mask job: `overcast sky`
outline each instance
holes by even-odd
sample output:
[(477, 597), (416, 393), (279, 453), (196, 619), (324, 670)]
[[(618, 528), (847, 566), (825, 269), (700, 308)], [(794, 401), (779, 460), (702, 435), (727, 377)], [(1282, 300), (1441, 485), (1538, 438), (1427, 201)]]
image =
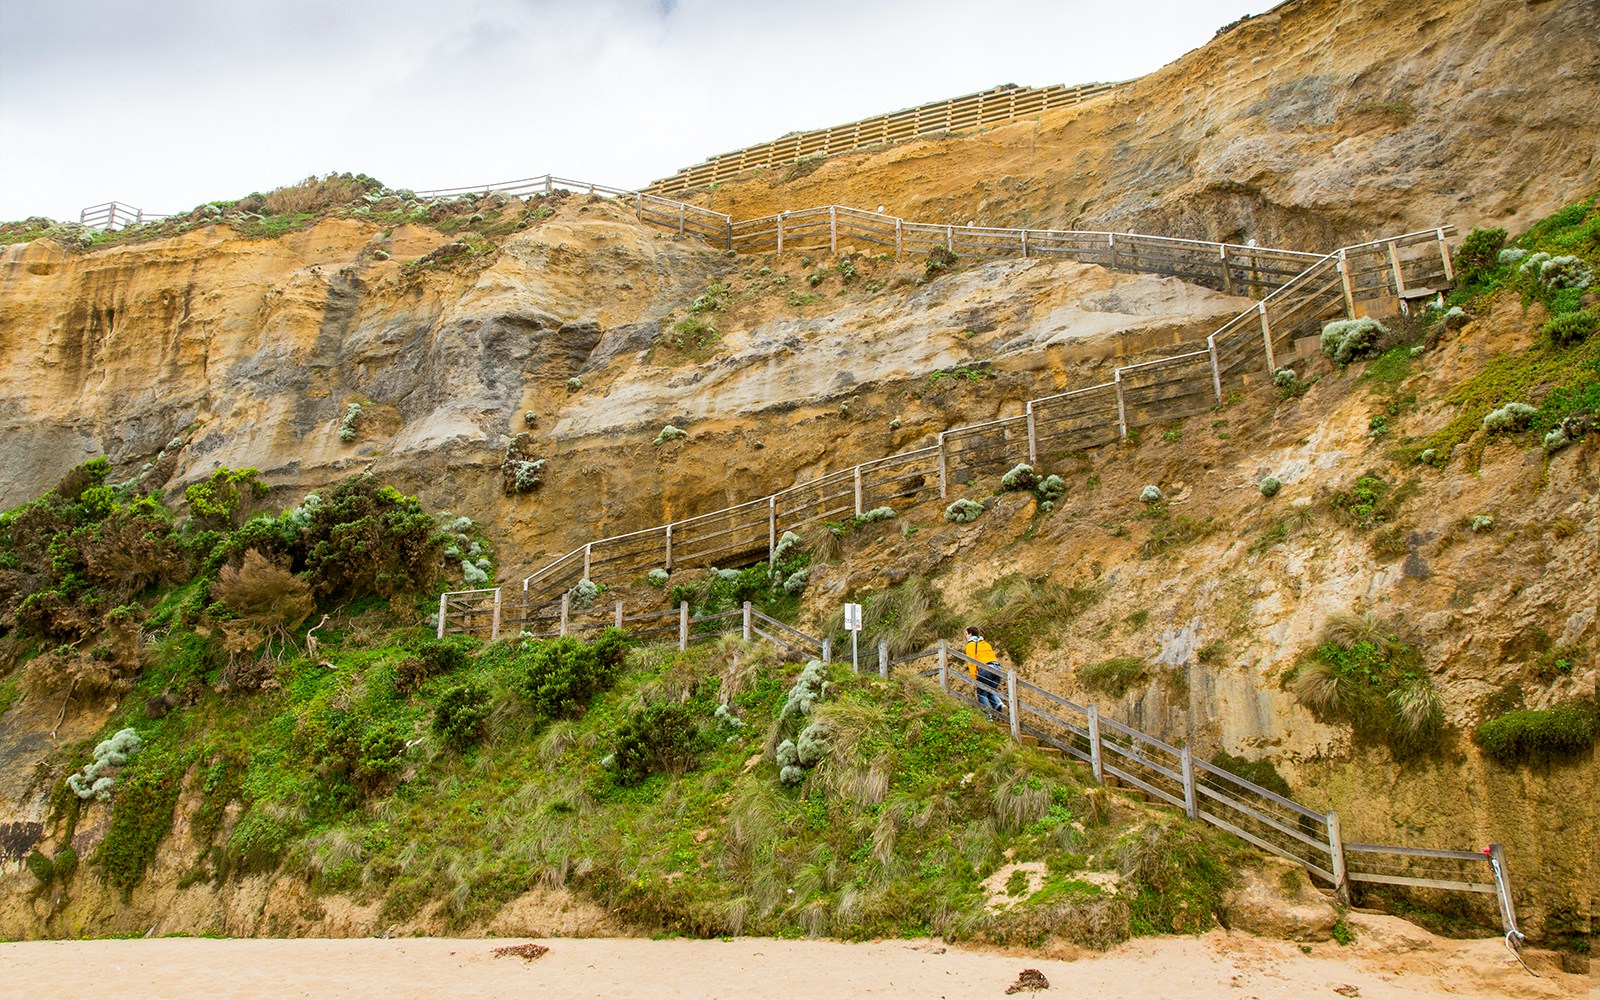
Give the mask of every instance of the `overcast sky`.
[(1136, 3), (1024, 0), (1009, 2), (816, 0), (779, 4), (725, 0), (164, 0), (0, 0), (0, 221), (38, 214), (74, 219), (84, 205), (114, 199), (155, 212), (171, 212), (332, 171), (364, 171), (395, 187), (426, 188), (484, 183), (549, 173), (620, 186), (638, 186), (716, 154), (776, 137), (1009, 83), (1038, 86), (1124, 79), (1148, 72), (1203, 44), (1226, 22), (1270, 8), (1268, 0), (1146, 0)]

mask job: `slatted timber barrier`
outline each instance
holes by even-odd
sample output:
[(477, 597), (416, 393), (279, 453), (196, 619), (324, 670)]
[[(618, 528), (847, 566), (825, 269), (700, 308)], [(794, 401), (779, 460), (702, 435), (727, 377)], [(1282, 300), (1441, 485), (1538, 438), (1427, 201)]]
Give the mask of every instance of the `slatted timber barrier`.
[[(522, 578), (522, 591), (509, 602), (495, 590), (457, 591), (441, 604), (440, 635), (448, 631), (493, 632), (547, 610), (582, 580), (618, 581), (656, 569), (743, 565), (772, 555), (782, 534), (819, 523), (843, 520), (880, 506), (949, 498), (952, 484), (1001, 473), (1018, 462), (1047, 466), (1072, 453), (1123, 439), (1138, 427), (1175, 420), (1220, 405), (1226, 390), (1252, 375), (1267, 375), (1297, 357), (1327, 317), (1355, 314), (1357, 303), (1406, 289), (1405, 280), (1443, 282), (1448, 252), (1440, 248), (1448, 229), (1440, 228), (1346, 248), (1320, 258), (1296, 278), (1211, 334), (1200, 348), (1115, 368), (1112, 381), (1026, 401), (1018, 415), (943, 431), (933, 445), (870, 461), (731, 507), (589, 542)], [(1437, 263), (1430, 271), (1424, 257), (1412, 257), (1408, 270), (1383, 263), (1420, 248)], [(1388, 274), (1391, 284), (1376, 285), (1374, 274)]]
[[(1114, 782), (1228, 832), (1266, 852), (1292, 860), (1348, 902), (1351, 882), (1495, 895), (1507, 945), (1515, 951), (1521, 942), (1503, 849), (1498, 843), (1481, 852), (1343, 842), (1337, 811), (1317, 811), (1194, 756), (1191, 751), (1102, 715), (1095, 704), (1081, 705), (1018, 677), (1015, 669), (1004, 670), (1000, 685), (989, 685), (974, 675), (984, 665), (940, 640), (935, 646), (891, 659), (887, 638), (877, 642), (877, 673), (888, 679), (893, 667), (931, 659), (936, 665), (917, 672), (937, 679), (942, 691), (1007, 725), (1012, 738), (1086, 764), (1097, 783)], [(611, 627), (626, 629), (633, 637), (676, 642), (681, 651), (697, 640), (739, 632), (745, 641), (764, 641), (829, 663), (832, 644), (767, 615), (746, 601), (741, 609), (693, 617), (688, 604), (628, 616), (621, 601), (612, 607), (575, 611), (564, 594), (553, 627), (521, 631), (525, 638), (564, 636)], [(979, 692), (993, 696), (1002, 707), (985, 709)], [(441, 623), (450, 600), (464, 595), (441, 596)], [(485, 612), (500, 624), (498, 600)], [(481, 590), (464, 593), (477, 597), (490, 592)]]
[(787, 165), (812, 157), (832, 155), (938, 134), (965, 131), (1075, 105), (1121, 88), (1125, 81), (1039, 88), (1011, 86), (955, 97), (823, 129), (794, 133), (774, 140), (715, 156), (648, 185), (644, 191), (659, 195), (677, 194), (729, 181), (749, 171)]
[[(833, 204), (735, 222), (730, 215), (646, 192), (546, 174), (504, 181), (415, 192), (423, 200), (475, 199), (492, 192), (523, 198), (569, 191), (610, 198), (632, 208), (639, 223), (704, 240), (735, 252), (763, 253), (826, 247), (835, 253), (843, 242), (893, 248), (897, 258), (943, 248), (960, 255), (986, 257), (1062, 258), (1124, 271), (1176, 277), (1229, 293), (1257, 297), (1268, 294), (1321, 258), (1316, 254), (1284, 249), (1128, 233), (1017, 229), (915, 223), (893, 216)], [(166, 219), (112, 202), (82, 210), (83, 225), (112, 229)], [(1368, 285), (1381, 265), (1360, 276)]]
[(420, 199), (473, 198), (492, 192), (518, 197), (547, 195), (559, 190), (608, 197), (632, 207), (639, 222), (702, 239), (739, 253), (770, 253), (827, 247), (834, 254), (843, 243), (878, 246), (894, 252), (897, 258), (941, 248), (963, 256), (1045, 258), (1063, 258), (1116, 270), (1176, 277), (1232, 294), (1260, 297), (1280, 287), (1322, 257), (1311, 252), (1130, 233), (960, 226), (912, 222), (895, 216), (833, 204), (736, 221), (729, 215), (643, 191), (630, 190), (548, 175), (415, 193)]
[(981, 683), (971, 671), (984, 666), (941, 641), (936, 646), (890, 661), (886, 642), (879, 647), (879, 671), (886, 677), (892, 665), (936, 658), (937, 665), (918, 672), (936, 678), (946, 694), (982, 710), (980, 691), (998, 698), (1004, 710), (989, 712), (996, 721), (1008, 725), (1013, 738), (1052, 750), (1087, 765), (1098, 783), (1110, 779), (1239, 837), (1262, 850), (1292, 860), (1348, 901), (1350, 883), (1378, 884), (1495, 895), (1507, 946), (1515, 950), (1524, 938), (1518, 928), (1503, 847), (1496, 843), (1479, 852), (1344, 842), (1337, 811), (1317, 811), (1193, 756), (1192, 752), (1100, 714), (1096, 705), (1080, 705), (1017, 677), (1015, 670), (1006, 670), (998, 687)]

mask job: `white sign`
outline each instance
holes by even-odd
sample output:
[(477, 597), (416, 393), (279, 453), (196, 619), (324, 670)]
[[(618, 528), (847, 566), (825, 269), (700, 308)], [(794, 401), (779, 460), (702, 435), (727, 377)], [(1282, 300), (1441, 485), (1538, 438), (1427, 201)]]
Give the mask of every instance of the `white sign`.
[(848, 631), (857, 632), (862, 629), (862, 608), (860, 604), (846, 603), (844, 607), (844, 626)]

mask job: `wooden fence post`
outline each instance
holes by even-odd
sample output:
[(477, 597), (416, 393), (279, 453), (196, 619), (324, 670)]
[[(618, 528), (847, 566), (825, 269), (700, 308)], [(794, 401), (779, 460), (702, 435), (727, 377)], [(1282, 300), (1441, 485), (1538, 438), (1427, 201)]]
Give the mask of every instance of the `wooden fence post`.
[(1027, 229), (1022, 229), (1020, 239), (1022, 256), (1026, 259), (1030, 256), (1030, 251), (1028, 238), (1029, 232)]
[(938, 436), (938, 444), (939, 454), (938, 458), (939, 470), (939, 493), (941, 500), (947, 498), (948, 480), (947, 454), (945, 444), (945, 432), (940, 432)]
[(897, 263), (901, 259), (903, 251), (903, 220), (897, 217), (895, 220), (895, 239), (896, 259)]
[(822, 643), (822, 651), (821, 649), (822, 662), (825, 664), (831, 663), (831, 638), (825, 638)]
[(863, 492), (862, 469), (860, 463), (854, 467), (854, 504), (855, 514), (859, 516), (863, 513)]
[(590, 579), (592, 559), (592, 543), (586, 543), (584, 547), (584, 563), (583, 578), (586, 580)]
[(1213, 386), (1217, 403), (1220, 407), (1223, 401), (1222, 390), (1220, 378), (1220, 371), (1214, 333), (1207, 338), (1209, 359), (1212, 373)]
[(1118, 253), (1114, 233), (1108, 235), (1108, 245), (1110, 249), (1110, 262), (1109, 267), (1114, 270), (1118, 265)]
[(686, 205), (680, 202), (679, 218), (678, 227), (678, 232), (681, 237), (685, 232), (686, 210)]
[(568, 633), (570, 613), (570, 592), (562, 594), (560, 609), (559, 635), (564, 636)]
[(837, 254), (837, 227), (836, 206), (830, 205), (829, 210), (830, 254)]
[(436, 638), (443, 640), (446, 628), (448, 595), (441, 593), (439, 601), (439, 608)]
[(938, 660), (939, 682), (941, 690), (947, 693), (949, 692), (948, 647), (947, 639), (940, 639), (938, 645)]
[(1092, 771), (1096, 782), (1103, 785), (1105, 782), (1103, 770), (1102, 753), (1099, 719), (1097, 707), (1092, 704), (1087, 707), (1087, 727), (1089, 732), (1091, 765)]
[(636, 195), (636, 219), (642, 223), (642, 201), (643, 195), (640, 193)]
[(733, 240), (732, 217), (728, 215), (725, 222), (726, 228), (726, 249), (733, 250)]
[(1016, 683), (1016, 674), (1014, 669), (1008, 669), (1006, 677), (1007, 689), (1006, 702), (1009, 718), (1009, 726), (1012, 739), (1020, 742), (1020, 717), (1017, 704)]
[(1387, 245), (1388, 255), (1390, 259), (1393, 274), (1396, 296), (1403, 295), (1405, 290), (1403, 273), (1395, 242), (1391, 241)]
[(664, 567), (670, 574), (673, 564), (673, 531), (672, 524), (669, 522), (665, 527), (665, 563)]
[(494, 592), (491, 628), (491, 642), (497, 640), (500, 630), (502, 607), (502, 590), (497, 587)]
[(1233, 282), (1227, 256), (1227, 245), (1219, 245), (1219, 256), (1220, 266), (1223, 283), (1223, 291), (1227, 294), (1234, 294)]
[(1257, 304), (1260, 325), (1264, 343), (1267, 371), (1269, 375), (1275, 374), (1276, 369), (1272, 339), (1266, 303), (1262, 301)]
[(742, 639), (747, 642), (751, 641), (752, 631), (752, 603), (749, 601), (744, 601), (742, 609)]
[(1325, 815), (1329, 839), (1332, 873), (1334, 877), (1336, 892), (1340, 900), (1348, 904), (1350, 896), (1339, 817), (1336, 811), (1330, 811)]
[(947, 244), (946, 242), (947, 249), (953, 253), (953, 226), (947, 226)]
[(1447, 284), (1453, 285), (1455, 281), (1454, 269), (1445, 240), (1444, 228), (1439, 228), (1436, 232), (1438, 249), (1441, 257), (1445, 279)]
[(878, 670), (881, 678), (887, 679), (889, 675), (889, 663), (888, 642), (887, 638), (880, 638), (878, 645)]
[(1026, 405), (1026, 422), (1028, 445), (1028, 461), (1030, 465), (1037, 465), (1037, 449), (1036, 426), (1033, 401), (1029, 400)]
[(1338, 253), (1337, 267), (1340, 274), (1342, 288), (1348, 319), (1355, 319), (1355, 308), (1352, 283), (1348, 266), (1348, 260), (1345, 250), (1341, 248)]
[(780, 212), (775, 214), (776, 228), (776, 253), (782, 253), (783, 249), (784, 234), (783, 229), (783, 214)]
[(1189, 819), (1198, 819), (1195, 782), (1192, 753), (1191, 749), (1186, 746), (1181, 749), (1180, 757), (1185, 811)]
[(1522, 935), (1518, 929), (1508, 870), (1502, 844), (1494, 843), (1489, 846), (1489, 859), (1496, 888), (1496, 894), (1500, 904), (1503, 927), (1508, 939), (1514, 934), (1521, 939)]
[(553, 193), (553, 179), (551, 175), (547, 174), (545, 176), (545, 194), (549, 195)]
[(690, 618), (688, 601), (682, 601), (679, 608), (679, 647), (680, 651), (686, 650), (688, 646)]
[(768, 496), (769, 560), (769, 572), (775, 560), (775, 553), (777, 542), (776, 519), (776, 495)]
[(1128, 435), (1128, 429), (1126, 415), (1125, 399), (1121, 373), (1122, 369), (1118, 368), (1114, 372), (1114, 384), (1117, 402), (1119, 433), (1120, 438), (1125, 440)]
[(614, 627), (621, 629), (624, 625), (624, 603), (621, 599), (615, 602), (614, 621)]

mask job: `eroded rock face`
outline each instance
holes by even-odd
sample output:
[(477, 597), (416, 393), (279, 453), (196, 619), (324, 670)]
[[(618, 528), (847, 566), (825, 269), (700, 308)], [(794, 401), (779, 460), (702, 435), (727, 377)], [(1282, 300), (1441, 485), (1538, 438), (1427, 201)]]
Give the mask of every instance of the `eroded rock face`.
[(1304, 870), (1294, 863), (1279, 859), (1270, 859), (1258, 869), (1248, 869), (1238, 873), (1238, 884), (1230, 890), (1224, 901), (1225, 920), (1229, 928), (1268, 937), (1296, 941), (1327, 941), (1339, 916), (1333, 905), (1312, 886)]
[(1334, 3), (1300, 0), (1246, 21), (1206, 45), (1104, 98), (958, 139), (920, 140), (880, 151), (833, 157), (801, 178), (776, 170), (699, 195), (693, 200), (742, 218), (813, 204), (878, 205), (911, 220), (942, 223), (1140, 231), (1316, 250), (1445, 223), (1521, 228), (1600, 185), (1600, 164), (1591, 137), (1600, 125), (1600, 7), (1588, 2), (1528, 3), (1521, 0), (1453, 0), (1419, 5), (1397, 0)]

